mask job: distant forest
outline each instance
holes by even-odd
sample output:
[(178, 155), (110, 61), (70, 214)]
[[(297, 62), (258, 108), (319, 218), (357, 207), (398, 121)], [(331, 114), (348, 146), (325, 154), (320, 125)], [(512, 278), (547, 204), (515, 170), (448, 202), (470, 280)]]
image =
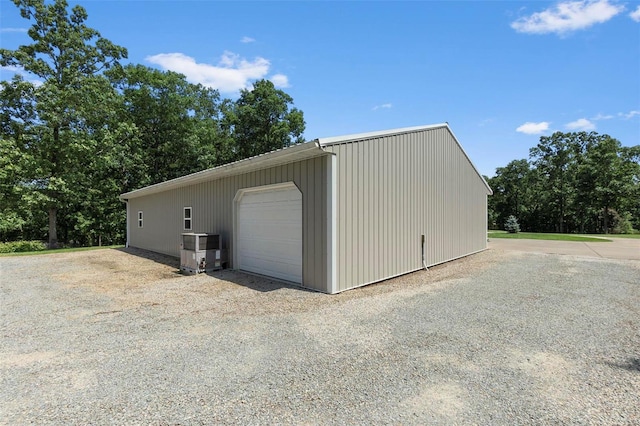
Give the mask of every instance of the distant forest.
[(489, 197), (488, 225), (490, 229), (503, 229), (507, 218), (512, 215), (518, 220), (521, 230), (531, 232), (584, 233), (630, 233), (640, 229), (640, 145), (625, 147), (617, 140), (608, 135), (601, 135), (594, 132), (564, 133), (557, 132), (550, 136), (543, 136), (535, 147), (531, 148), (529, 159), (514, 160), (504, 167), (497, 168), (495, 177), (485, 178), (495, 193)]
[(66, 1), (14, 0), (23, 17), (32, 23), (28, 33), (32, 42), (15, 50), (0, 49), (0, 65), (17, 73), (12, 80), (0, 83), (0, 241), (48, 239), (50, 248), (58, 246), (58, 241), (77, 246), (116, 244), (125, 242), (125, 210), (117, 195), (131, 190), (301, 142), (305, 124), (302, 111), (293, 107), (293, 98), (266, 80), (256, 81), (251, 89), (242, 90), (237, 101), (221, 98), (218, 91), (186, 81), (186, 76), (133, 64), (122, 66), (119, 62), (128, 57), (126, 48), (114, 44), (86, 25), (87, 13), (81, 6), (69, 7)]

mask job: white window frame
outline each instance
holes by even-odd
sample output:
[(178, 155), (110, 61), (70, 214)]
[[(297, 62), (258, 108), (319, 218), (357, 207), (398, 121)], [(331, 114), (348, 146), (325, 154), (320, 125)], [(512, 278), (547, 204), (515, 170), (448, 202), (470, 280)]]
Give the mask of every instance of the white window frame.
[[(183, 210), (183, 229), (189, 231), (193, 230), (193, 211), (192, 207), (184, 207)], [(190, 226), (187, 226), (187, 220), (188, 221), (188, 225)], [(187, 212), (189, 212), (189, 213), (187, 217)]]
[(138, 220), (138, 228), (143, 228), (143, 211), (138, 211), (137, 222)]

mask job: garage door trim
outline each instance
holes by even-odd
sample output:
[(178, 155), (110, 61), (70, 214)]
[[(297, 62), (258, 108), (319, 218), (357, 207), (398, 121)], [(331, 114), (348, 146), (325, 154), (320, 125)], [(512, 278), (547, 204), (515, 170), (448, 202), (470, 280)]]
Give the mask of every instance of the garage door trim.
[[(232, 256), (233, 254), (232, 264), (234, 269), (239, 270), (239, 246), (238, 242), (239, 228), (239, 219), (238, 215), (239, 205), (245, 195), (252, 193), (294, 189), (298, 191), (302, 196), (302, 192), (295, 183), (290, 181), (276, 184), (265, 185), (254, 187), (243, 188), (238, 190), (233, 200), (233, 209), (232, 213), (233, 221), (233, 243)], [(286, 281), (276, 277), (269, 277), (271, 278)], [(303, 285), (303, 282), (295, 284)], [(302, 237), (304, 242), (304, 234)]]

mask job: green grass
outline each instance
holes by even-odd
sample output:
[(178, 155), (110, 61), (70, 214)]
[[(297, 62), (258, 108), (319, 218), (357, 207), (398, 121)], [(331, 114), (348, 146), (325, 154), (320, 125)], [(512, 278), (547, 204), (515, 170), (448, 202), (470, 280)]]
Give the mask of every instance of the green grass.
[(111, 246), (102, 246), (84, 247), (68, 248), (56, 249), (52, 249), (37, 251), (27, 252), (5, 253), (1, 253), (0, 257), (7, 256), (25, 256), (38, 255), (59, 253), (63, 253), (94, 250), (123, 248), (125, 245), (113, 245)]
[(611, 240), (601, 237), (586, 236), (571, 234), (538, 233), (533, 233), (523, 232), (511, 234), (504, 231), (492, 231), (488, 233), (488, 238), (524, 239), (547, 240), (567, 241), (586, 242), (611, 242)]

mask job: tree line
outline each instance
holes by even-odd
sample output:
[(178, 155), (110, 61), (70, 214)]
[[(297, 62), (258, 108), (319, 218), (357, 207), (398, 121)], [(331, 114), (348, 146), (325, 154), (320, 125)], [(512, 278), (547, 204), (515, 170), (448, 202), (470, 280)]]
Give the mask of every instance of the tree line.
[(302, 142), (305, 125), (303, 113), (293, 106), (293, 99), (266, 79), (254, 82), (251, 89), (243, 89), (236, 100), (222, 98), (217, 90), (188, 82), (183, 74), (149, 68), (139, 64), (121, 64), (127, 57), (127, 49), (113, 43), (85, 24), (88, 17), (85, 9), (79, 5), (70, 9), (66, 0), (45, 4), (44, 0), (13, 0), (23, 17), (32, 23), (28, 31), (31, 42), (14, 50), (0, 49), (0, 65), (18, 73), (10, 80), (0, 83), (0, 241), (47, 239), (50, 247), (58, 247), (58, 241), (74, 245), (118, 244), (125, 240), (125, 211), (118, 199), (119, 194), (141, 187)]
[[(124, 192), (301, 142), (305, 124), (302, 111), (293, 107), (293, 98), (266, 80), (255, 81), (251, 89), (242, 90), (236, 100), (222, 98), (217, 90), (188, 82), (184, 75), (135, 64), (122, 65), (128, 50), (113, 43), (85, 24), (88, 13), (79, 5), (70, 10), (66, 1), (13, 0), (23, 17), (33, 23), (27, 32), (32, 42), (14, 50), (0, 49), (0, 65), (19, 72), (9, 81), (0, 81), (0, 241), (46, 239), (53, 248), (59, 241), (75, 245), (118, 244), (125, 240), (125, 211), (117, 196)], [(592, 233), (625, 232), (640, 228), (640, 146), (625, 147), (613, 137), (592, 133), (559, 133), (541, 137), (528, 159), (514, 160), (487, 179), (495, 194), (489, 198), (489, 228), (501, 229), (509, 216), (516, 216), (522, 230), (538, 232), (569, 232)]]
[(511, 215), (516, 217), (522, 230), (532, 232), (583, 233), (630, 233), (640, 228), (640, 145), (626, 147), (613, 137), (592, 132), (581, 132), (565, 133), (557, 132), (549, 136), (543, 136), (535, 147), (531, 148), (529, 158), (512, 161), (504, 167), (497, 168), (494, 177), (485, 178), (495, 193), (488, 200), (488, 220), (490, 229), (504, 229), (504, 224)]

